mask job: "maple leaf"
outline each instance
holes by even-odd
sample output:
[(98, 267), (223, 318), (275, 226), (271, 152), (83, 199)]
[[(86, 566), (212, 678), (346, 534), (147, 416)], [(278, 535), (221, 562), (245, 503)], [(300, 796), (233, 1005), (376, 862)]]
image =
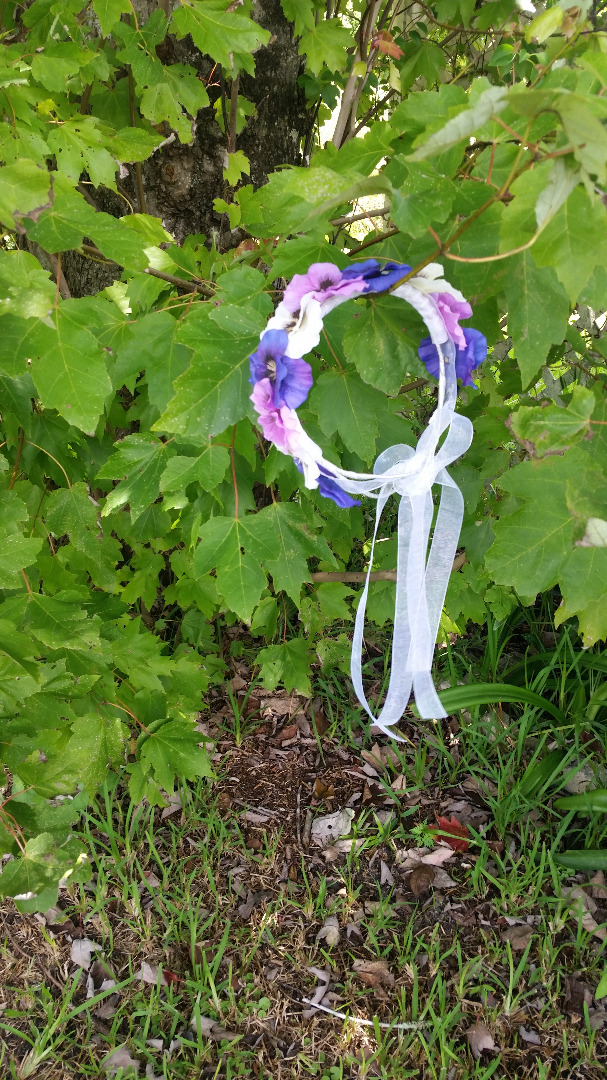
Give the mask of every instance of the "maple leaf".
[(372, 39), (371, 46), (379, 51), (396, 59), (400, 59), (404, 55), (402, 49), (397, 45), (389, 31), (383, 30), (378, 32)]
[(450, 820), (443, 816), (436, 815), (437, 826), (429, 828), (431, 832), (442, 835), (440, 836), (454, 851), (466, 851), (469, 846), (468, 839), (470, 835), (469, 831), (466, 826), (462, 824), (452, 815)]

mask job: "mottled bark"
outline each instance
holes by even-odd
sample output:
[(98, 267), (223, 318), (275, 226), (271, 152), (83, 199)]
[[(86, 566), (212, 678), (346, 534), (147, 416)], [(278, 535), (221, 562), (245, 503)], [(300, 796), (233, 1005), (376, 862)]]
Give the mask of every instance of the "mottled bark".
[[(159, 217), (180, 244), (189, 234), (202, 234), (222, 251), (236, 246), (244, 235), (241, 230), (230, 230), (227, 215), (217, 213), (212, 206), (218, 196), (230, 200), (231, 190), (223, 178), (229, 139), (217, 123), (214, 106), (222, 94), (222, 73), (208, 57), (202, 55), (188, 36), (180, 41), (169, 35), (157, 51), (164, 64), (183, 63), (191, 65), (208, 86), (211, 106), (200, 111), (195, 121), (194, 138), (190, 145), (182, 145), (177, 139), (154, 154), (141, 168), (147, 212)], [(256, 187), (263, 185), (271, 172), (281, 165), (302, 164), (301, 148), (313, 121), (303, 90), (296, 84), (303, 65), (292, 30), (282, 11), (280, 0), (257, 0), (254, 6), (254, 18), (272, 34), (270, 44), (255, 53), (255, 76), (241, 73), (239, 90), (241, 94), (255, 105), (256, 111), (236, 140), (236, 148), (244, 151), (250, 161), (250, 181)], [(87, 295), (104, 287), (120, 275), (115, 267), (94, 263), (72, 252), (64, 260), (64, 272), (73, 296)], [(124, 200), (107, 190), (93, 191), (87, 186), (87, 196), (100, 209), (118, 216), (125, 212)], [(121, 180), (121, 188), (135, 207), (140, 210), (135, 166), (128, 166), (129, 175)], [(150, 0), (134, 0), (134, 6), (144, 22), (150, 11)], [(227, 73), (223, 80), (227, 116), (230, 111), (230, 81)]]

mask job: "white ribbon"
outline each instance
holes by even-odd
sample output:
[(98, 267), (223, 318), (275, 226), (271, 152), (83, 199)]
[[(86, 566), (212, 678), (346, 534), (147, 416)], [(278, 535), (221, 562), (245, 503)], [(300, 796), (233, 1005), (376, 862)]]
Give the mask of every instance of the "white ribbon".
[[(440, 369), (437, 407), (415, 449), (407, 445), (395, 445), (384, 451), (375, 462), (373, 474), (362, 474), (341, 469), (323, 458), (321, 449), (307, 437), (293, 413), (295, 429), (293, 452), (303, 466), (306, 486), (316, 488), (321, 467), (345, 492), (377, 498), (377, 511), (366, 579), (357, 610), (352, 646), (351, 677), (357, 697), (370, 718), (384, 733), (402, 741), (389, 729), (402, 718), (412, 693), (421, 718), (434, 720), (447, 715), (436, 693), (431, 676), (432, 661), (443, 605), (463, 520), (464, 504), (461, 492), (446, 469), (470, 447), (473, 433), (471, 421), (455, 412), (457, 394), (456, 351), (433, 293), (449, 291), (463, 300), (460, 293), (438, 277), (443, 269), (433, 264), (420, 274), (392, 291), (418, 310), (439, 353)], [(364, 693), (362, 671), (364, 621), (376, 540), (384, 507), (392, 494), (400, 496), (397, 532), (397, 575), (390, 678), (385, 703), (376, 718)], [(322, 304), (310, 295), (303, 298), (297, 319), (281, 304), (267, 326), (286, 328), (290, 336), (287, 355), (298, 357), (318, 344), (323, 315), (343, 300), (334, 297)], [(432, 488), (436, 483), (442, 489), (435, 521)]]
[[(439, 404), (415, 450), (407, 445), (392, 446), (381, 454), (375, 462), (373, 479), (355, 480), (355, 474), (337, 473), (337, 481), (347, 492), (377, 497), (377, 510), (366, 581), (359, 601), (354, 630), (351, 663), (351, 678), (359, 701), (371, 719), (385, 733), (397, 738), (388, 728), (400, 720), (407, 706), (412, 690), (421, 718), (436, 719), (446, 715), (433, 685), (431, 670), (440, 617), (459, 538), (464, 510), (463, 496), (445, 469), (470, 447), (473, 431), (470, 420), (454, 412), (457, 389), (454, 346), (449, 342), (439, 347), (441, 366), (439, 385)], [(397, 576), (390, 680), (384, 706), (376, 717), (363, 693), (362, 658), (365, 612), (375, 545), (383, 510), (392, 493), (400, 496), (397, 532)], [(441, 486), (441, 497), (430, 544), (430, 535), (434, 513), (432, 490), (434, 483)], [(446, 431), (446, 436), (440, 446), (439, 441)]]

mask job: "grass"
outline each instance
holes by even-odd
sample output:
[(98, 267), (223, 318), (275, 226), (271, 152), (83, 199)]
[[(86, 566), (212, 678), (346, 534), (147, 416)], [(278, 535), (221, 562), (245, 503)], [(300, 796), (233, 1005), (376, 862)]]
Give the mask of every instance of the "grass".
[[(283, 749), (279, 732), (294, 719), (261, 707), (263, 689), (214, 700), (207, 732), (218, 748), (218, 779), (184, 787), (177, 812), (163, 818), (160, 809), (132, 805), (116, 781), (107, 784), (82, 822), (93, 873), (90, 883), (61, 890), (60, 909), (44, 918), (18, 913), (11, 901), (0, 908), (1, 1022), (0, 1076), (16, 1080), (135, 1075), (183, 1080), (241, 1077), (332, 1080), (362, 1078), (594, 1080), (604, 1076), (607, 1054), (600, 1004), (592, 996), (607, 966), (600, 925), (607, 920), (607, 892), (557, 865), (553, 856), (563, 847), (606, 845), (605, 815), (592, 819), (558, 813), (552, 805), (584, 761), (599, 769), (605, 760), (605, 711), (600, 694), (602, 672), (581, 657), (566, 629), (552, 646), (521, 657), (521, 629), (512, 623), (475, 659), (475, 641), (443, 651), (445, 676), (454, 682), (471, 673), (512, 683), (523, 671), (524, 685), (549, 696), (566, 715), (561, 729), (537, 708), (476, 707), (442, 724), (407, 720), (401, 726), (405, 739), (373, 773), (360, 752), (376, 743), (352, 706), (342, 676), (326, 677), (321, 688), (323, 724), (301, 712), (296, 740)], [(427, 851), (436, 814), (453, 814), (468, 825), (469, 846), (443, 864), (452, 884), (434, 884), (417, 894), (407, 863), (411, 851)], [(307, 839), (311, 820), (349, 805), (355, 812), (348, 845), (317, 847)], [(73, 948), (82, 939), (96, 943), (89, 973), (74, 966)], [(345, 1021), (306, 1005), (326, 979), (325, 1006), (348, 1015)], [(329, 919), (340, 935), (332, 945), (323, 930)], [(474, 1046), (479, 1029), (490, 1039), (486, 1050)], [(584, 903), (595, 912), (591, 929)]]

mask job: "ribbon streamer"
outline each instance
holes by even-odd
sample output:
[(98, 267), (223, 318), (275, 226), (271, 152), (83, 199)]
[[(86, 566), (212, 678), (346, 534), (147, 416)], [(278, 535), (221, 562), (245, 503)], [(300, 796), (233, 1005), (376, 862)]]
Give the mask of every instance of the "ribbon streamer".
[[(362, 590), (355, 621), (351, 661), (351, 678), (358, 700), (372, 721), (386, 734), (402, 742), (390, 728), (402, 718), (412, 692), (420, 716), (427, 720), (447, 716), (432, 682), (431, 668), (442, 610), (464, 515), (464, 497), (446, 469), (470, 447), (473, 433), (471, 421), (455, 412), (457, 393), (456, 347), (439, 303), (448, 288), (465, 304), (464, 298), (436, 275), (443, 268), (432, 266), (422, 275), (392, 289), (392, 294), (401, 297), (417, 310), (426, 324), (439, 358), (438, 404), (415, 448), (402, 444), (392, 446), (377, 457), (372, 475), (347, 471), (324, 459), (321, 449), (305, 434), (294, 409), (279, 407), (259, 418), (274, 426), (277, 435), (269, 435), (283, 451), (292, 454), (304, 475), (305, 486), (316, 488), (324, 475), (349, 495), (364, 495), (378, 500), (366, 581)], [(365, 613), (376, 541), (385, 505), (393, 494), (399, 497), (397, 533), (397, 573), (390, 677), (385, 702), (376, 717), (363, 691), (362, 660)], [(296, 319), (281, 304), (267, 326), (289, 332), (285, 358), (300, 356), (318, 344), (323, 316), (333, 307), (354, 295), (318, 299), (311, 294), (304, 295)], [(440, 486), (440, 499), (435, 517), (433, 486)]]

